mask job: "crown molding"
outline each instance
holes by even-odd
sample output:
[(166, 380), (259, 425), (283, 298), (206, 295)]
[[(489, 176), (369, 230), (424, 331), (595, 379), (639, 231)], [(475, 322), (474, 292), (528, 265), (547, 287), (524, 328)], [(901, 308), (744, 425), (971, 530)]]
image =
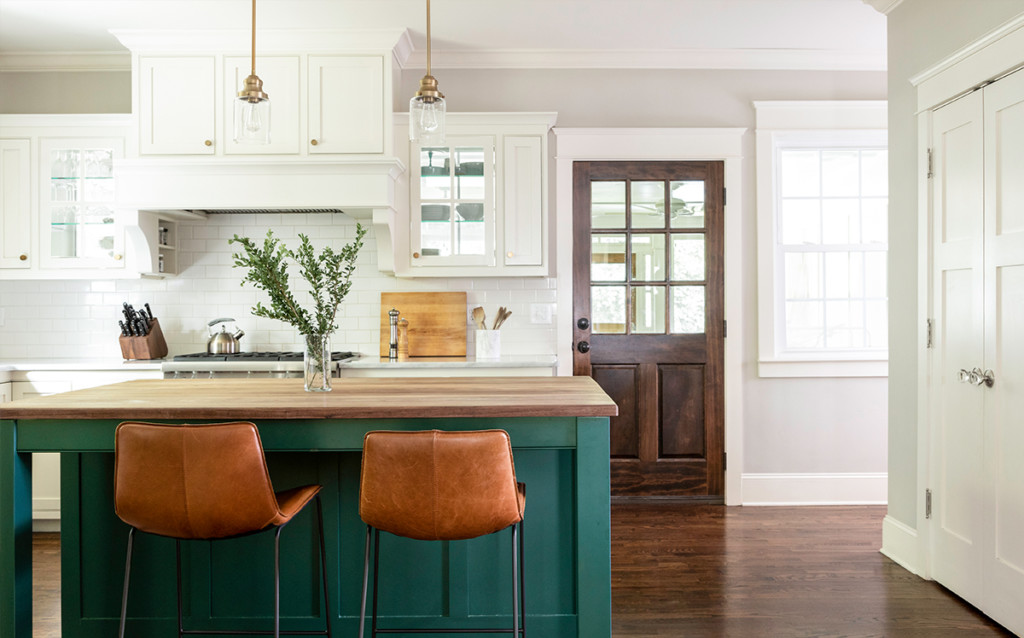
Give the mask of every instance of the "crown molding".
[(864, 3), (870, 5), (878, 11), (886, 15), (887, 15), (903, 2), (903, 0), (863, 0)]
[(113, 51), (109, 52), (52, 52), (5, 54), (0, 54), (0, 72), (86, 72), (99, 71), (103, 72), (118, 71), (131, 71), (131, 54), (126, 51)]
[[(823, 70), (884, 71), (888, 68), (885, 51), (854, 51), (791, 49), (669, 49), (665, 50), (555, 49), (513, 50), (435, 50), (432, 56), (432, 69), (711, 69), (734, 70)], [(426, 51), (412, 51), (403, 68), (426, 68)]]

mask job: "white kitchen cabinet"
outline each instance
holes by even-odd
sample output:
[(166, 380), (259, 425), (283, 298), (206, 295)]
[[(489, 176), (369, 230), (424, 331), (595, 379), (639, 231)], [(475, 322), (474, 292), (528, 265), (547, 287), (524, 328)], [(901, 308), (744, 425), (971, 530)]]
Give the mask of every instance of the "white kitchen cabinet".
[(247, 144), (234, 142), (234, 101), (246, 78), (251, 72), (251, 58), (247, 56), (230, 56), (224, 58), (223, 107), (222, 145), (225, 154), (261, 155), (266, 154), (298, 154), (300, 150), (300, 57), (296, 55), (284, 56), (261, 56), (257, 58), (257, 74), (264, 84), (264, 91), (268, 94), (270, 102), (270, 144)]
[(0, 269), (25, 269), (30, 266), (29, 255), (31, 248), (31, 140), (26, 138), (20, 139), (0, 139)]
[(124, 115), (1, 115), (0, 122), (0, 241), (4, 249), (0, 259), (0, 279), (78, 278), (117, 278), (139, 275), (126, 269), (125, 212), (116, 209), (113, 162), (124, 156), (125, 140), (129, 134), (130, 116)]
[[(408, 232), (394, 233), (395, 274), (399, 276), (463, 276), (467, 267), (474, 267), (473, 276), (547, 276), (550, 272), (548, 169), (548, 132), (554, 123), (555, 115), (526, 113), (448, 114), (446, 145), (427, 147), (402, 142), (409, 148), (397, 150), (410, 167), (409, 180), (410, 211)], [(395, 130), (401, 130), (407, 123), (407, 115), (396, 116)]]
[(385, 95), (384, 58), (378, 55), (338, 55), (324, 56), (316, 55), (308, 58), (308, 98), (309, 154), (337, 153), (344, 154), (379, 154), (384, 152), (386, 111)]
[(140, 56), (133, 85), (138, 92), (138, 145), (140, 155), (170, 155), (181, 154), (207, 155), (215, 153), (216, 129), (216, 58), (212, 55), (200, 56)]

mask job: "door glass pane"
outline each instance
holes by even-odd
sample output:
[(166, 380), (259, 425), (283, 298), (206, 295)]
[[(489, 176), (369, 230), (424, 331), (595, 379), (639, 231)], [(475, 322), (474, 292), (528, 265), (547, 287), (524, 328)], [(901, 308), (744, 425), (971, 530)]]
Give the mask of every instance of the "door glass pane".
[(420, 200), (450, 199), (452, 191), (452, 179), (450, 175), (449, 158), (449, 149), (445, 147), (426, 147), (421, 149), (420, 156)]
[(663, 286), (633, 286), (631, 290), (631, 307), (632, 311), (631, 324), (631, 334), (665, 334), (665, 302), (664, 297), (665, 291)]
[(622, 282), (626, 281), (625, 251), (626, 245), (626, 238), (624, 234), (601, 234), (592, 236), (591, 262), (591, 281), (598, 281)]
[(481, 255), (485, 254), (485, 226), (482, 220), (470, 221), (460, 220), (456, 222), (455, 234), (456, 244), (456, 254), (463, 255)]
[(56, 149), (50, 153), (50, 257), (57, 258), (96, 257), (112, 256), (114, 245), (114, 212), (110, 205), (114, 198), (113, 165), (113, 151), (109, 149), (79, 149)]
[(703, 281), (705, 277), (705, 238), (703, 234), (690, 233), (686, 234), (672, 234), (672, 268), (671, 279), (675, 281)]
[(705, 286), (671, 286), (671, 319), (672, 333), (688, 334), (705, 332)]
[(665, 228), (665, 183), (661, 181), (636, 181), (631, 183), (631, 228)]
[(592, 334), (624, 334), (626, 325), (626, 286), (591, 286), (591, 300)]
[(480, 147), (456, 147), (454, 152), (455, 158), (455, 199), (481, 199), (485, 198), (484, 157), (484, 149)]
[(450, 219), (451, 211), (449, 204), (421, 204), (420, 244), (421, 248), (420, 252), (424, 256), (452, 256), (452, 232)]
[(591, 183), (591, 228), (596, 229), (606, 229), (610, 228), (625, 229), (625, 181), (607, 182), (596, 181)]
[(704, 181), (690, 181), (674, 181), (670, 183), (671, 209), (671, 215), (670, 228), (705, 228)]
[(666, 276), (665, 241), (665, 236), (661, 234), (632, 234), (631, 242), (632, 279), (638, 281), (664, 281)]

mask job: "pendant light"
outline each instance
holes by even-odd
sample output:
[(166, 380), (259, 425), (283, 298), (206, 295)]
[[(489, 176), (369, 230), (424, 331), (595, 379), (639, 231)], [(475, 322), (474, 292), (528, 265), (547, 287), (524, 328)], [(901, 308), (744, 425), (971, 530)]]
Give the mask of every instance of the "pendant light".
[(234, 105), (234, 139), (235, 143), (256, 144), (270, 144), (270, 105), (269, 96), (263, 92), (263, 82), (256, 74), (256, 0), (252, 0), (251, 73), (244, 81), (242, 90), (238, 92)]
[(409, 117), (409, 132), (410, 140), (421, 145), (438, 145), (444, 143), (445, 135), (445, 118), (446, 106), (444, 96), (438, 89), (437, 81), (431, 74), (431, 38), (430, 15), (430, 0), (426, 0), (426, 10), (427, 56), (426, 75), (421, 79), (419, 89), (410, 100)]

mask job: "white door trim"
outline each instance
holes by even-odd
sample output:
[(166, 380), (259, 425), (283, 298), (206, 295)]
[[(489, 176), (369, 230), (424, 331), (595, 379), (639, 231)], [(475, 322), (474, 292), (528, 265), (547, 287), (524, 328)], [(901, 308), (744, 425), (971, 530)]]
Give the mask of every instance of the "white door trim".
[(742, 178), (742, 141), (747, 128), (556, 128), (556, 163), (555, 237), (559, 238), (556, 257), (558, 322), (556, 336), (559, 375), (572, 375), (572, 319), (573, 225), (573, 161), (661, 160), (674, 161), (698, 160), (725, 161), (724, 182), (729, 195), (725, 206), (724, 269), (725, 319), (733, 328), (724, 342), (724, 442), (728, 460), (725, 479), (725, 505), (742, 504), (741, 475), (743, 464), (743, 399), (742, 360), (743, 344), (742, 249), (741, 219), (743, 207)]

